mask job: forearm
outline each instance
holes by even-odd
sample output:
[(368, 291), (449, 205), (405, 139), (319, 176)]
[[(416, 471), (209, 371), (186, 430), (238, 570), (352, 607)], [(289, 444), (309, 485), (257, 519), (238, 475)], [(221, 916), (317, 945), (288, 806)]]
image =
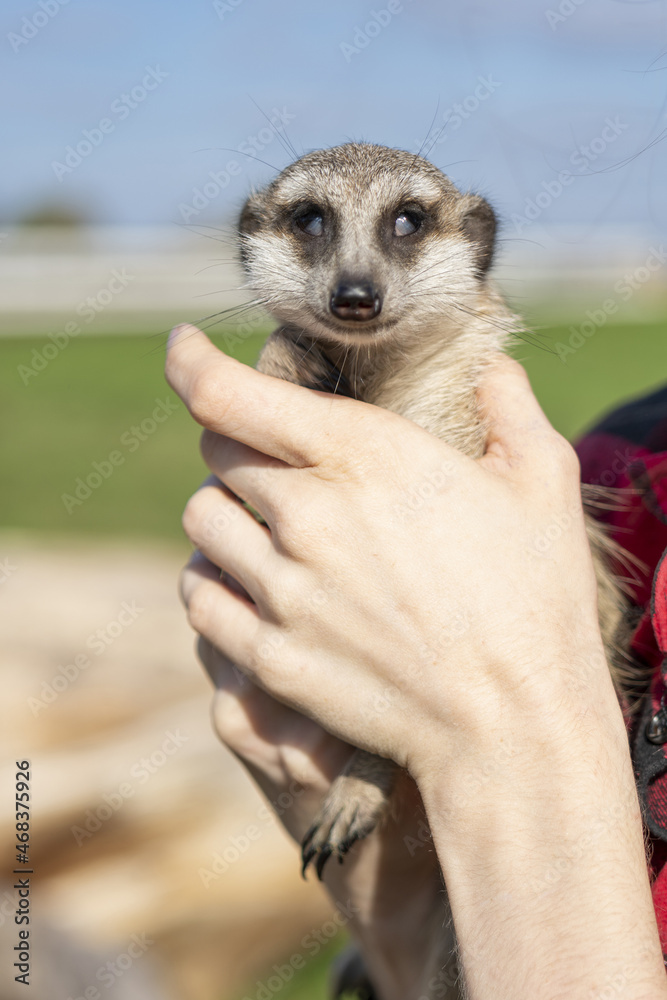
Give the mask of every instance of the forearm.
[[(448, 889), (465, 980), (471, 1000), (578, 1000), (617, 997), (627, 1000), (656, 1000), (667, 997), (667, 983), (649, 887), (641, 820), (625, 732), (618, 708), (611, 702), (578, 717), (555, 711), (551, 718), (529, 721), (524, 713), (520, 725), (503, 727), (513, 735), (507, 751), (491, 740), (464, 761), (434, 760), (427, 777), (418, 781)], [(603, 698), (614, 699), (611, 690), (603, 686)]]

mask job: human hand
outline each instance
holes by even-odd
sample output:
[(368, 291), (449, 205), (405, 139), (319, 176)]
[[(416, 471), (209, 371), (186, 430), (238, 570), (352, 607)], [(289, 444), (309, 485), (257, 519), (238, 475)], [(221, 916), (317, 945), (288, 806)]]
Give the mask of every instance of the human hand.
[[(250, 370), (219, 353), (201, 333), (188, 327), (172, 344), (166, 375), (207, 431), (201, 444), (210, 470), (233, 492), (207, 484), (190, 500), (184, 516), (185, 531), (204, 554), (242, 584), (252, 601), (215, 580), (193, 581), (187, 590), (192, 625), (278, 699), (311, 716), (344, 741), (390, 757), (416, 774), (428, 772), (432, 749), (447, 747), (456, 760), (498, 743), (497, 719), (520, 715), (523, 729), (532, 717), (539, 727), (569, 698), (571, 675), (535, 668), (536, 650), (542, 663), (571, 659), (572, 650), (599, 653), (601, 644), (596, 618), (596, 586), (580, 505), (576, 456), (543, 416), (521, 368), (507, 358), (500, 361), (479, 399), (491, 427), (484, 457), (474, 462), (395, 414), (353, 401), (304, 390)], [(571, 525), (544, 556), (533, 545), (564, 509), (573, 513)], [(598, 670), (594, 682), (613, 699), (610, 679)], [(266, 519), (263, 527), (235, 498), (246, 500)], [(434, 494), (413, 512), (409, 501), (421, 491)]]
[[(326, 889), (359, 946), (367, 972), (379, 995), (388, 1000), (425, 993), (429, 979), (440, 971), (442, 956), (455, 950), (442, 890), (442, 878), (419, 794), (411, 778), (402, 771), (392, 798), (392, 819), (350, 850), (344, 865), (327, 865), (323, 879)], [(316, 723), (282, 704), (252, 683), (204, 639), (199, 640), (199, 655), (214, 684), (213, 719), (218, 736), (243, 763), (294, 840), (300, 843), (332, 782), (354, 750), (326, 732)], [(219, 579), (219, 572), (198, 553), (191, 560), (188, 572), (206, 579)]]
[[(413, 773), (423, 798), (448, 889), (470, 996), (482, 998), (585, 996), (614, 977), (625, 977), (628, 998), (665, 996), (664, 971), (648, 885), (639, 812), (623, 721), (606, 665), (597, 620), (596, 585), (581, 507), (575, 454), (546, 421), (519, 366), (500, 359), (481, 384), (478, 404), (488, 424), (485, 454), (473, 462), (400, 417), (355, 401), (316, 394), (247, 369), (217, 352), (199, 330), (175, 330), (167, 363), (167, 378), (205, 428), (204, 459), (223, 486), (205, 485), (189, 503), (184, 518), (185, 530), (207, 559), (228, 576), (185, 571), (182, 587), (193, 627), (268, 694), (345, 742), (392, 758)], [(501, 747), (508, 762), (468, 795), (468, 779), (494, 759)], [(568, 524), (546, 553), (534, 544), (565, 512)], [(546, 872), (560, 871), (565, 849), (565, 877), (559, 875), (546, 901), (534, 888)], [(236, 498), (249, 502), (267, 523), (260, 525)]]

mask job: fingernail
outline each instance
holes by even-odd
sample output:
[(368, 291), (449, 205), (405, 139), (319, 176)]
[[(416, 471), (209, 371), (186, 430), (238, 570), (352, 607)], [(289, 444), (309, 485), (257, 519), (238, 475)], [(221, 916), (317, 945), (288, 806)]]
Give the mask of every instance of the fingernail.
[(187, 335), (191, 335), (196, 332), (196, 328), (190, 324), (186, 323), (175, 326), (170, 332), (167, 343), (167, 350), (171, 349), (174, 345), (176, 343)]

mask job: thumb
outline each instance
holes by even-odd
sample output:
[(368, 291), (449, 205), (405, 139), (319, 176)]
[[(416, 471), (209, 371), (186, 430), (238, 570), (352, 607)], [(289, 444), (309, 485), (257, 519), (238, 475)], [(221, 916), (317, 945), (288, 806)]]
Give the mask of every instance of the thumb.
[(543, 464), (546, 456), (557, 442), (564, 442), (548, 421), (533, 392), (526, 372), (518, 362), (505, 355), (501, 355), (489, 365), (480, 382), (477, 395), (479, 411), (486, 428), (485, 453), (480, 461), (482, 465), (494, 466), (494, 470), (520, 475), (523, 470), (528, 474), (533, 475), (536, 463)]

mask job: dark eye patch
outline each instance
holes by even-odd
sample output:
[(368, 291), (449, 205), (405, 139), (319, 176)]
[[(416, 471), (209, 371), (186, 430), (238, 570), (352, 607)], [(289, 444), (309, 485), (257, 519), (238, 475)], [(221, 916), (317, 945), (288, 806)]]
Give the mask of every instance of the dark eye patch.
[(437, 225), (437, 204), (428, 209), (415, 200), (407, 198), (405, 201), (399, 202), (384, 211), (380, 219), (377, 233), (380, 244), (388, 255), (404, 263), (415, 262), (424, 250), (424, 239)]
[(324, 212), (319, 206), (313, 205), (300, 206), (293, 214), (293, 223), (297, 230), (313, 237), (318, 237), (324, 235)]

